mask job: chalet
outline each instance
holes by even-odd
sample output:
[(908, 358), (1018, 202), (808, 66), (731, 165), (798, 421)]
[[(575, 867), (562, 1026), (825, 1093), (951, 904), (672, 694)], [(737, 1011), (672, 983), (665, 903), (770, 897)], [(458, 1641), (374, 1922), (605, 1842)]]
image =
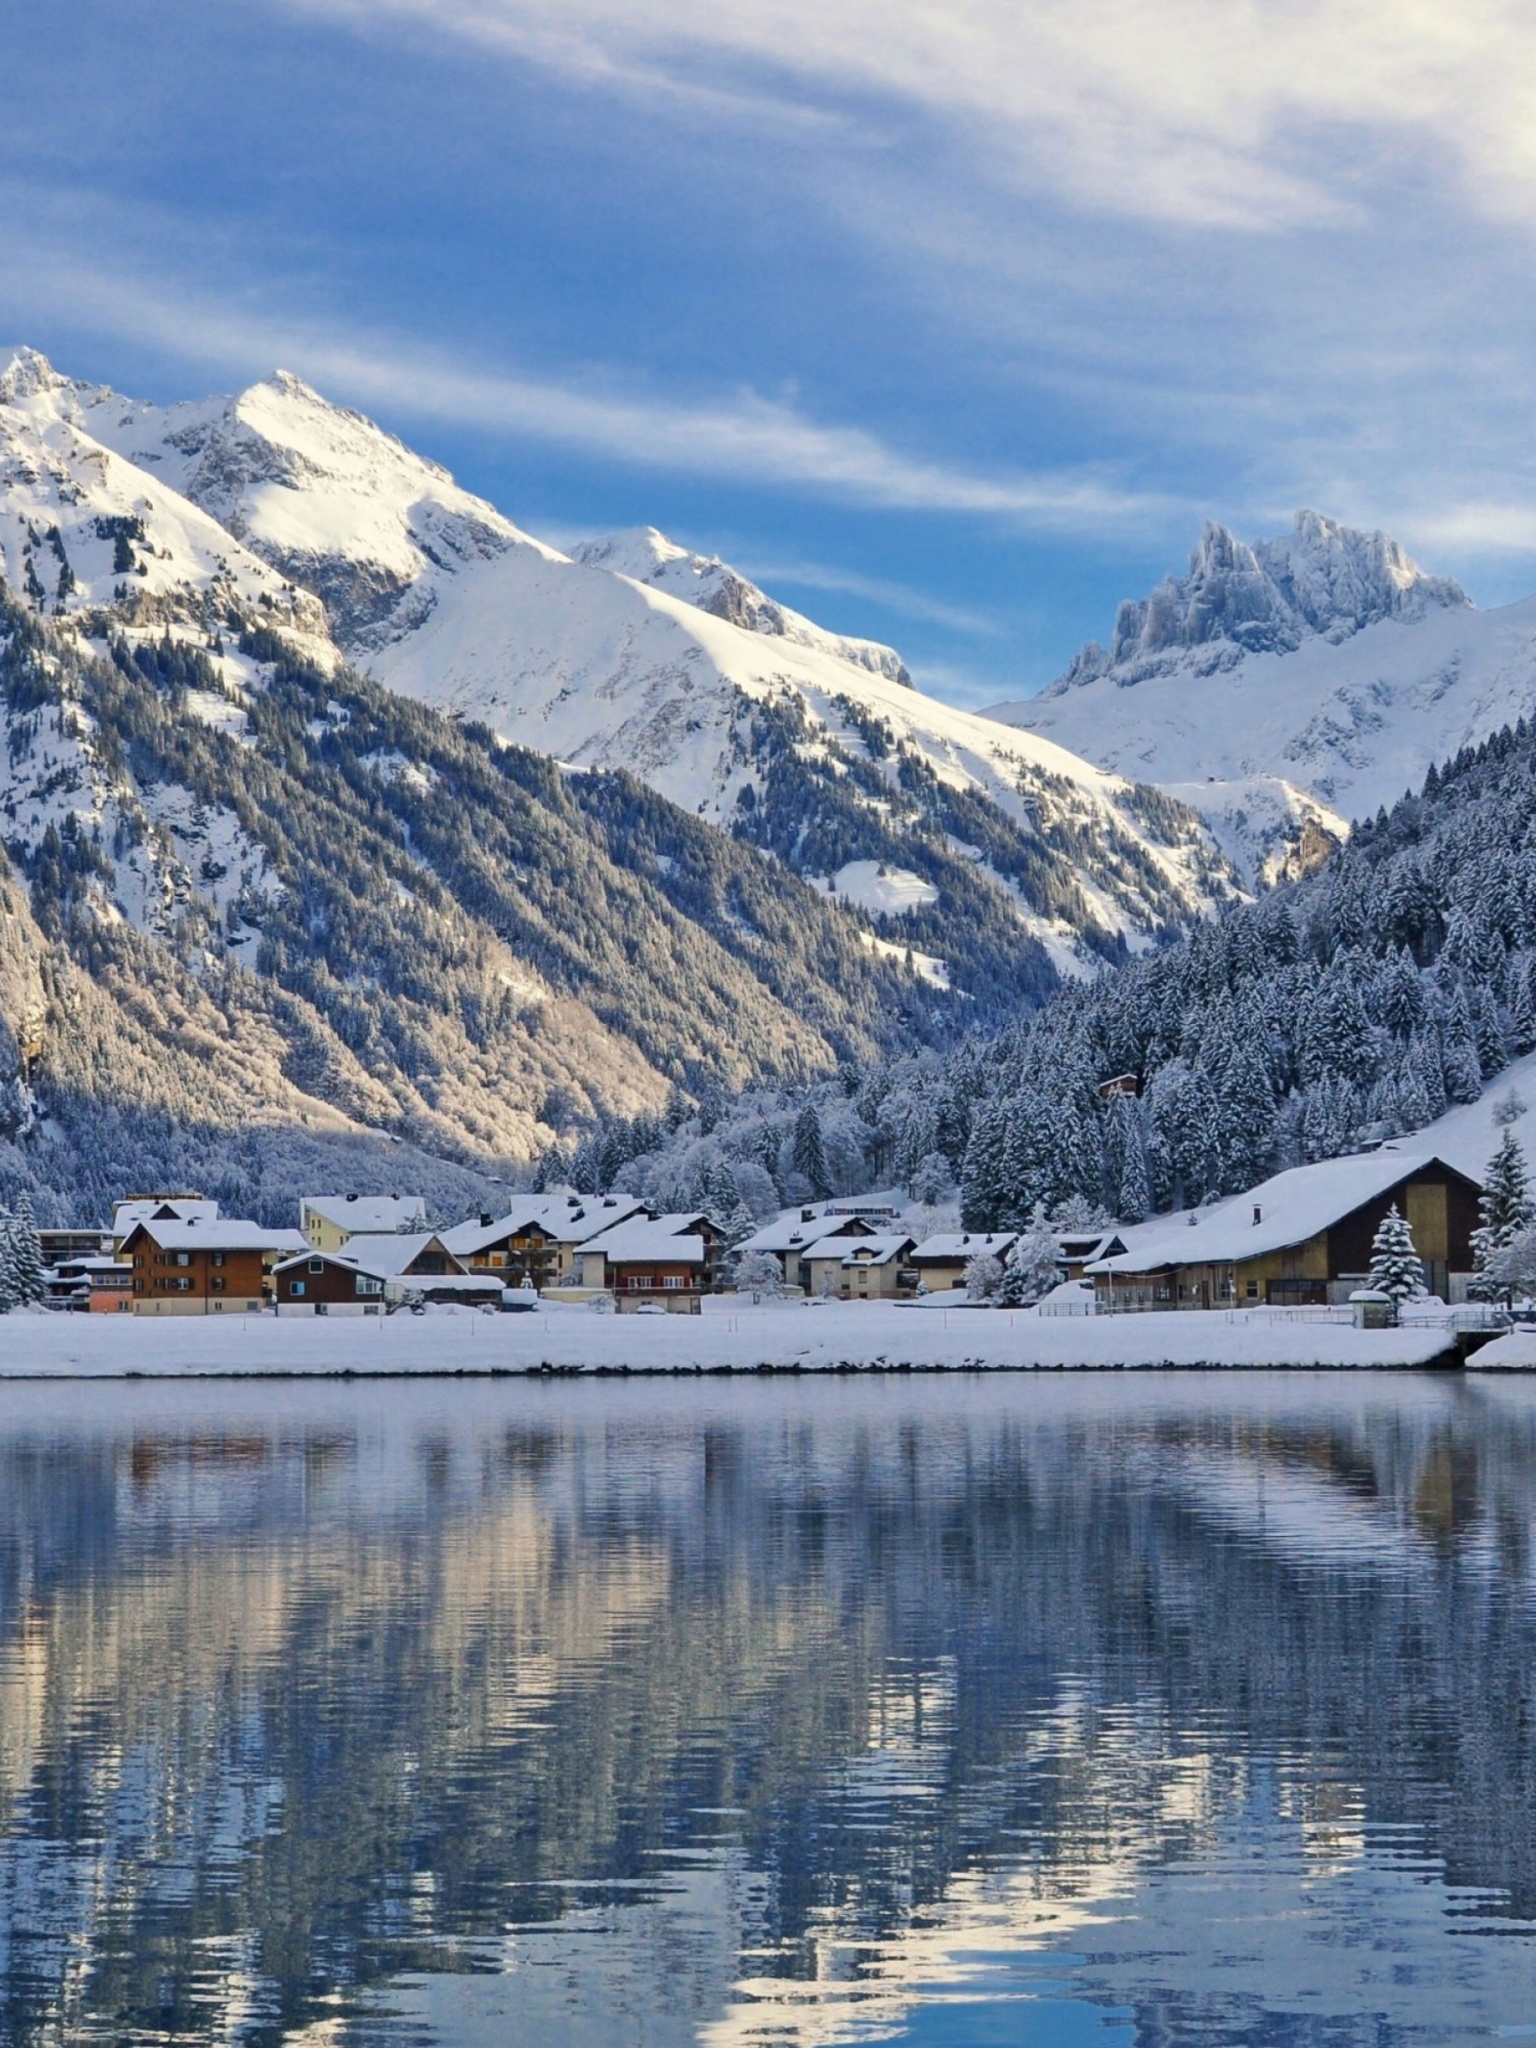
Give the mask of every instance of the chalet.
[(674, 1313), (700, 1313), (703, 1295), (717, 1291), (726, 1245), (722, 1233), (704, 1213), (691, 1212), (653, 1217), (643, 1214), (609, 1226), (577, 1250), (579, 1284), (588, 1289), (608, 1289), (620, 1311), (631, 1311), (652, 1302)]
[(915, 1293), (919, 1281), (909, 1260), (916, 1241), (909, 1235), (890, 1233), (853, 1238), (835, 1236), (819, 1240), (804, 1252), (802, 1262), (809, 1275), (811, 1294), (821, 1298), (835, 1297), (848, 1300), (895, 1299)]
[(498, 1218), (483, 1212), (477, 1220), (469, 1220), (441, 1233), (444, 1244), (469, 1271), (495, 1273), (505, 1285), (515, 1286), (526, 1282), (537, 1289), (553, 1284), (560, 1272), (561, 1242), (554, 1225), (563, 1218), (551, 1217), (548, 1199), (537, 1196)]
[(1479, 1185), (1441, 1159), (1386, 1146), (1372, 1152), (1291, 1169), (1246, 1192), (1147, 1235), (1135, 1248), (1098, 1259), (1089, 1266), (1098, 1305), (1103, 1310), (1174, 1310), (1269, 1304), (1291, 1306), (1344, 1301), (1368, 1279), (1373, 1235), (1393, 1205), (1409, 1222), (1430, 1290), (1448, 1300), (1463, 1298), (1472, 1267), (1471, 1234), (1478, 1224)]
[(627, 1223), (631, 1217), (655, 1217), (655, 1211), (633, 1194), (559, 1194), (548, 1197), (542, 1223), (554, 1234), (560, 1261), (554, 1275), (562, 1286), (582, 1285), (582, 1246), (615, 1223)]
[(406, 1297), (406, 1284), (393, 1274), (365, 1267), (345, 1251), (324, 1253), (310, 1249), (277, 1263), (272, 1276), (277, 1311), (280, 1316), (301, 1314), (342, 1315), (380, 1314)]
[(973, 1258), (989, 1256), (1003, 1262), (1020, 1234), (1015, 1231), (1000, 1232), (956, 1232), (935, 1234), (917, 1244), (911, 1255), (910, 1264), (917, 1276), (917, 1282), (930, 1293), (964, 1288), (967, 1268)]
[(110, 1249), (115, 1253), (120, 1253), (130, 1232), (139, 1222), (152, 1221), (163, 1223), (216, 1220), (219, 1215), (219, 1202), (195, 1195), (137, 1195), (124, 1198), (114, 1205), (113, 1222), (109, 1233)]
[(298, 1231), (267, 1228), (252, 1221), (198, 1216), (168, 1220), (155, 1216), (134, 1224), (120, 1249), (131, 1270), (131, 1290), (135, 1314), (198, 1314), (259, 1311), (269, 1295), (271, 1269), (286, 1255), (306, 1248)]
[(1059, 1261), (1064, 1279), (1077, 1280), (1083, 1277), (1088, 1267), (1098, 1261), (1123, 1253), (1127, 1248), (1124, 1240), (1116, 1231), (1060, 1232), (1057, 1240)]
[(886, 1217), (875, 1218), (869, 1212), (850, 1206), (835, 1208), (827, 1205), (789, 1210), (747, 1238), (739, 1250), (746, 1252), (764, 1252), (778, 1259), (786, 1284), (810, 1290), (813, 1283), (803, 1261), (809, 1248), (829, 1238), (853, 1239), (873, 1237)]
[(356, 1235), (419, 1233), (426, 1228), (426, 1204), (421, 1196), (367, 1196), (351, 1194), (301, 1198), (300, 1230), (312, 1248), (319, 1252), (339, 1251)]
[(340, 1253), (328, 1255), (371, 1277), (384, 1277), (399, 1289), (396, 1299), (408, 1295), (428, 1302), (499, 1301), (503, 1282), (499, 1274), (472, 1274), (449, 1249), (440, 1233), (425, 1231), (413, 1233), (355, 1234)]

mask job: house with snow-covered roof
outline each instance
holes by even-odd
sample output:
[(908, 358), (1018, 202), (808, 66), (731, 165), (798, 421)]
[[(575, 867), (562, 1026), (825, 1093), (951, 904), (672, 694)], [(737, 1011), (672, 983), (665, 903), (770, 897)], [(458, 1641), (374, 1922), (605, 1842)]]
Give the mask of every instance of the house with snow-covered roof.
[(196, 1218), (210, 1221), (219, 1217), (219, 1203), (196, 1194), (143, 1194), (126, 1197), (114, 1204), (113, 1221), (109, 1235), (113, 1252), (120, 1250), (135, 1226), (150, 1219), (162, 1222), (186, 1221)]
[(302, 1197), (300, 1226), (306, 1240), (317, 1252), (339, 1251), (354, 1235), (421, 1232), (426, 1226), (426, 1206), (423, 1197), (397, 1194), (368, 1196), (353, 1194)]
[(822, 1239), (808, 1248), (801, 1259), (809, 1280), (809, 1292), (816, 1298), (838, 1298), (848, 1300), (895, 1299), (915, 1293), (918, 1279), (908, 1260), (916, 1242), (910, 1234), (886, 1233), (856, 1237), (834, 1236)]
[(1003, 1263), (1020, 1234), (1015, 1231), (983, 1232), (961, 1232), (935, 1233), (916, 1245), (910, 1261), (920, 1283), (929, 1293), (964, 1288), (967, 1268), (973, 1258), (990, 1256)]
[(809, 1248), (825, 1239), (836, 1238), (846, 1240), (875, 1236), (888, 1211), (878, 1217), (851, 1204), (835, 1206), (829, 1203), (789, 1209), (748, 1237), (739, 1248), (742, 1252), (764, 1252), (778, 1259), (787, 1285), (811, 1289), (811, 1279), (803, 1261)]
[(270, 1296), (270, 1272), (279, 1260), (306, 1247), (299, 1231), (264, 1226), (253, 1221), (194, 1215), (185, 1219), (154, 1214), (132, 1225), (120, 1248), (121, 1259), (129, 1265), (135, 1315), (204, 1314), (259, 1311)]
[(557, 1227), (569, 1217), (563, 1201), (555, 1208), (546, 1196), (532, 1196), (498, 1217), (486, 1211), (441, 1233), (444, 1244), (469, 1271), (496, 1274), (505, 1285), (529, 1284), (539, 1289), (554, 1283), (560, 1272), (562, 1241)]
[(579, 1285), (592, 1290), (609, 1290), (620, 1311), (631, 1311), (652, 1302), (670, 1312), (699, 1313), (704, 1295), (716, 1291), (727, 1244), (719, 1227), (703, 1212), (683, 1212), (658, 1216), (638, 1215), (608, 1226), (579, 1247), (576, 1256)]
[(1367, 1281), (1375, 1231), (1393, 1206), (1407, 1218), (1430, 1291), (1449, 1301), (1463, 1299), (1472, 1268), (1471, 1234), (1478, 1224), (1479, 1185), (1435, 1155), (1417, 1155), (1387, 1144), (1374, 1151), (1289, 1169), (1241, 1195), (1170, 1219), (1164, 1231), (1140, 1233), (1133, 1248), (1094, 1261), (1088, 1268), (1100, 1309), (1118, 1311), (1196, 1309), (1263, 1305), (1298, 1306), (1344, 1301)]

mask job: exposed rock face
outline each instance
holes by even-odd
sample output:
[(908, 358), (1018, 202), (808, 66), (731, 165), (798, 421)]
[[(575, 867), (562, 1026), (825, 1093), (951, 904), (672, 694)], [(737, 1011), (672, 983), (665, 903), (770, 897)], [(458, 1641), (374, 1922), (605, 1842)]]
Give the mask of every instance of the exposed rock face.
[(1466, 607), (1470, 600), (1454, 580), (1426, 575), (1391, 536), (1349, 529), (1313, 511), (1300, 511), (1290, 534), (1249, 546), (1220, 524), (1207, 523), (1183, 577), (1169, 577), (1144, 599), (1121, 603), (1109, 649), (1090, 642), (1045, 695), (1059, 694), (1111, 672), (1127, 687), (1153, 672), (1157, 657), (1211, 647), (1218, 665), (1249, 653), (1293, 651), (1309, 636), (1323, 636), (1337, 643), (1379, 620), (1421, 617), (1429, 607)]

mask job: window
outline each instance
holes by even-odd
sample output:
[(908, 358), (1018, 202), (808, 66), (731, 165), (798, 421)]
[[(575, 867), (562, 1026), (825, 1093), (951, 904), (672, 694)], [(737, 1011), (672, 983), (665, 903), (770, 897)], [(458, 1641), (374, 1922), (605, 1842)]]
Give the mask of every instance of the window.
[(324, 1272), (324, 1260), (318, 1257), (309, 1259), (307, 1269), (310, 1274), (320, 1274)]
[(179, 1252), (174, 1255), (173, 1263), (178, 1267), (186, 1267), (191, 1265), (191, 1254), (187, 1252)]
[(222, 1268), (226, 1262), (225, 1252), (215, 1250), (210, 1257), (210, 1262), (213, 1267)]
[(303, 1298), (306, 1292), (306, 1283), (301, 1280), (292, 1280), (289, 1285), (289, 1293), (291, 1298)]
[(1259, 1291), (1258, 1282), (1254, 1280), (1248, 1280), (1245, 1285), (1245, 1298), (1249, 1300), (1257, 1300)]
[(209, 1286), (211, 1292), (222, 1292), (225, 1287), (225, 1279), (223, 1275), (215, 1275), (210, 1278)]
[(666, 1274), (663, 1280), (663, 1286), (667, 1289), (681, 1289), (685, 1283), (684, 1276), (675, 1274)]
[(355, 1277), (355, 1289), (358, 1296), (377, 1296), (383, 1293), (383, 1280), (360, 1274)]

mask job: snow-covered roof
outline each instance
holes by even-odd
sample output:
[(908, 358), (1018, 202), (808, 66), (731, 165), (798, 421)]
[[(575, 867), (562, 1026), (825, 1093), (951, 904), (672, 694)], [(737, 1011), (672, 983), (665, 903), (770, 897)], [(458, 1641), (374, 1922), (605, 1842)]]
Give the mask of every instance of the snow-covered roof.
[(298, 1230), (268, 1227), (246, 1219), (220, 1219), (216, 1217), (171, 1221), (145, 1220), (133, 1228), (143, 1228), (163, 1250), (217, 1250), (308, 1251), (307, 1241)]
[(360, 1233), (350, 1237), (342, 1252), (335, 1255), (344, 1262), (356, 1262), (376, 1273), (392, 1277), (401, 1275), (417, 1256), (430, 1247), (436, 1247), (453, 1256), (439, 1233), (427, 1231), (411, 1233)]
[(391, 1280), (398, 1277), (397, 1273), (383, 1265), (362, 1260), (352, 1255), (350, 1242), (344, 1251), (320, 1253), (307, 1245), (304, 1251), (285, 1258), (273, 1268), (274, 1274), (281, 1275), (299, 1269), (307, 1269), (315, 1263), (334, 1267), (380, 1280)]
[(1105, 1273), (1143, 1273), (1177, 1265), (1237, 1262), (1303, 1243), (1416, 1174), (1446, 1165), (1436, 1156), (1383, 1147), (1376, 1151), (1289, 1169), (1246, 1192), (1181, 1219), (1172, 1219), (1166, 1232), (1144, 1240), (1136, 1249), (1097, 1261), (1090, 1270)]
[(913, 1254), (914, 1261), (969, 1259), (976, 1256), (1004, 1257), (1016, 1241), (1019, 1233), (1014, 1231), (984, 1233), (978, 1232), (938, 1233), (918, 1244)]
[(851, 1267), (886, 1264), (903, 1257), (912, 1250), (913, 1240), (910, 1235), (883, 1234), (854, 1240), (839, 1238), (823, 1239), (805, 1254), (808, 1259), (839, 1258), (842, 1266)]
[(313, 1213), (329, 1223), (353, 1233), (381, 1233), (419, 1230), (425, 1221), (426, 1205), (423, 1197), (414, 1195), (361, 1196), (350, 1195), (303, 1196), (301, 1214)]
[(705, 1264), (707, 1256), (705, 1240), (687, 1227), (701, 1221), (700, 1215), (661, 1216), (655, 1219), (635, 1218), (612, 1226), (579, 1247), (582, 1252), (601, 1252), (610, 1263), (653, 1261), (687, 1264)]
[(1107, 1257), (1127, 1248), (1123, 1237), (1116, 1230), (1100, 1231), (1073, 1231), (1057, 1233), (1058, 1249), (1062, 1257), (1073, 1261), (1088, 1260)]
[(874, 1226), (864, 1217), (857, 1215), (834, 1216), (828, 1213), (820, 1213), (807, 1220), (802, 1219), (798, 1210), (765, 1225), (745, 1241), (742, 1250), (782, 1253), (804, 1250), (807, 1246), (831, 1237), (846, 1239), (873, 1233)]
[(563, 1197), (550, 1200), (547, 1213), (548, 1226), (560, 1241), (567, 1244), (584, 1244), (593, 1236), (627, 1218), (651, 1213), (647, 1204), (638, 1198), (625, 1195)]
[(462, 1222), (440, 1233), (443, 1243), (457, 1256), (472, 1256), (486, 1247), (537, 1226), (553, 1237), (558, 1236), (570, 1213), (563, 1201), (556, 1205), (541, 1197), (534, 1198), (487, 1222), (476, 1218)]
[(194, 1197), (136, 1197), (114, 1204), (112, 1234), (122, 1238), (137, 1224), (158, 1216), (166, 1220), (198, 1218), (204, 1220), (216, 1219), (220, 1213), (218, 1201)]

